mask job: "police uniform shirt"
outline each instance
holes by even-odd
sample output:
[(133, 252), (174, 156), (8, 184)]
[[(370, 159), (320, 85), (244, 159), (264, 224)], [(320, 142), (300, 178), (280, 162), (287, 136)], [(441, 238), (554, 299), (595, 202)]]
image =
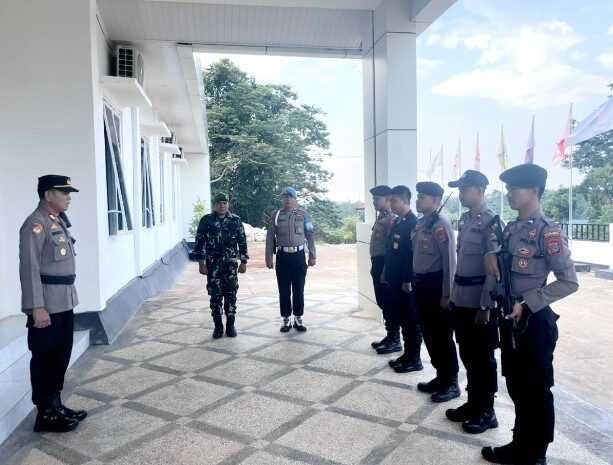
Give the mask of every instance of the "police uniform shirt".
[(413, 248), (411, 239), (411, 235), (417, 223), (417, 218), (412, 211), (409, 211), (406, 216), (395, 218), (390, 228), (386, 249), (384, 274), (385, 272), (385, 281), (392, 286), (401, 286), (403, 282), (412, 283), (414, 279), (412, 262)]
[[(491, 234), (486, 225), (496, 216), (495, 212), (485, 204), (474, 214), (470, 211), (463, 213), (459, 219), (458, 224), (457, 251), (457, 260), (456, 275), (461, 278), (483, 277), (487, 276), (484, 259), (485, 254), (496, 250), (498, 244), (491, 239)], [(489, 287), (484, 284), (472, 285), (460, 285), (454, 280), (451, 296), (451, 301), (459, 307), (478, 308), (482, 305), (490, 308), (493, 304), (489, 295)]]
[(316, 259), (315, 233), (315, 229), (311, 220), (305, 211), (301, 209), (295, 209), (291, 211), (279, 210), (273, 213), (272, 217), (267, 229), (266, 246), (266, 260), (272, 260), (275, 244), (276, 237), (276, 247), (298, 247), (308, 243), (309, 258)]
[[(549, 219), (545, 218), (539, 208), (529, 220), (518, 219), (509, 223), (504, 230), (504, 240), (508, 242), (508, 251), (512, 255), (511, 278), (512, 291), (514, 296), (521, 297), (532, 311), (536, 312), (556, 301), (569, 295), (578, 289), (578, 281), (568, 244), (568, 239), (556, 223)], [(547, 279), (550, 272), (554, 273), (556, 280), (546, 285)]]
[(390, 227), (396, 217), (389, 209), (378, 213), (377, 219), (372, 228), (370, 243), (370, 257), (385, 256), (386, 252), (386, 244), (389, 233)]
[(57, 215), (51, 213), (40, 204), (37, 209), (26, 219), (20, 230), (20, 238), (19, 249), (20, 265), (19, 269), (22, 293), (22, 311), (30, 316), (34, 308), (45, 308), (49, 314), (58, 313), (70, 310), (78, 305), (78, 299), (75, 285), (57, 284), (42, 284), (40, 275), (63, 276), (68, 276), (76, 274), (75, 255), (73, 240), (64, 221)]
[(427, 228), (428, 223), (431, 221), (431, 217), (424, 217), (420, 218), (413, 233), (413, 271), (417, 274), (424, 274), (443, 270), (443, 275), (442, 296), (451, 296), (451, 289), (456, 266), (456, 255), (455, 236), (453, 227), (449, 220), (441, 215), (438, 220), (431, 228)]

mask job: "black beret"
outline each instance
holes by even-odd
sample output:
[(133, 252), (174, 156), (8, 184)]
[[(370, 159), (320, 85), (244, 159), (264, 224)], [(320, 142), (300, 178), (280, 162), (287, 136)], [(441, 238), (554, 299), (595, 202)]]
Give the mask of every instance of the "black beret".
[(442, 197), (444, 193), (444, 189), (438, 184), (434, 182), (418, 182), (416, 185), (416, 189), (418, 193), (429, 195), (435, 197)]
[(45, 192), (49, 190), (54, 189), (60, 190), (66, 192), (79, 192), (79, 190), (73, 187), (71, 181), (70, 177), (59, 175), (45, 175), (38, 178), (38, 190), (41, 192)]
[(523, 164), (510, 168), (502, 173), (499, 178), (505, 183), (510, 186), (524, 188), (539, 187), (541, 193), (544, 192), (547, 176), (547, 171), (543, 168), (534, 164)]
[(448, 186), (452, 188), (458, 187), (462, 188), (475, 187), (481, 187), (485, 188), (489, 184), (489, 180), (485, 175), (478, 171), (474, 170), (466, 170), (458, 180), (449, 182)]
[(380, 185), (370, 189), (370, 193), (374, 196), (390, 196), (392, 191), (392, 189), (388, 186), (384, 185)]

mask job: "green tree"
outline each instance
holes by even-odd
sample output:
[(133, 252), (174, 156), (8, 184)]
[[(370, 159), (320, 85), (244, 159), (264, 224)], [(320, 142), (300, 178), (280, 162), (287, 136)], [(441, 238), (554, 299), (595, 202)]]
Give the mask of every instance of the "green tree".
[(213, 191), (228, 192), (233, 210), (246, 222), (255, 226), (265, 226), (271, 212), (280, 206), (280, 191), (284, 186), (291, 185), (301, 192), (301, 199), (308, 202), (315, 195), (325, 192), (323, 185), (332, 176), (318, 164), (329, 148), (328, 133), (325, 125), (319, 118), (323, 113), (316, 107), (299, 103), (297, 94), (287, 85), (260, 85), (226, 58), (210, 66), (204, 73), (211, 162), (211, 183)]
[(582, 183), (576, 190), (584, 195), (589, 199), (590, 209), (589, 207), (591, 221), (602, 222), (607, 222), (608, 215), (602, 213), (613, 211), (613, 163), (612, 165), (604, 166), (591, 169)]

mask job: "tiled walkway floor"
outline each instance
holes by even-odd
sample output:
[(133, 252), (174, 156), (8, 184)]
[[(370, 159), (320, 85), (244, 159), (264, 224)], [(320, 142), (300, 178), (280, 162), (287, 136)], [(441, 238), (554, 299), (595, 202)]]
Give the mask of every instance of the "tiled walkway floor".
[[(400, 375), (387, 368), (387, 357), (376, 355), (369, 346), (370, 341), (381, 336), (381, 325), (358, 311), (353, 280), (345, 282), (341, 273), (325, 280), (325, 263), (320, 270), (314, 269), (307, 292), (307, 333), (280, 334), (274, 274), (254, 265), (241, 280), (237, 339), (212, 340), (206, 295), (195, 267), (191, 267), (179, 285), (147, 302), (114, 345), (89, 349), (70, 372), (68, 404), (90, 410), (90, 415), (72, 434), (32, 434), (32, 414), (0, 448), (0, 464), (67, 464), (159, 465), (204, 464), (278, 465), (377, 464), (481, 464), (480, 446), (507, 443), (513, 420), (512, 407), (504, 391), (496, 400), (500, 427), (478, 436), (465, 435), (459, 426), (444, 419), (444, 410), (465, 401), (465, 395), (449, 404), (437, 405), (415, 389), (417, 381), (430, 379), (434, 371), (427, 363), (423, 372)], [(562, 412), (558, 416), (558, 433), (549, 455), (551, 464), (607, 464), (611, 442)]]

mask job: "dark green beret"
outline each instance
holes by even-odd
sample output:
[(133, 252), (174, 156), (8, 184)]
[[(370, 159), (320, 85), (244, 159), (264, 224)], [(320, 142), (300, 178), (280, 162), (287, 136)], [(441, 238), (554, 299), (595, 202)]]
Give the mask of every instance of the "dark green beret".
[(435, 197), (442, 197), (444, 193), (444, 189), (437, 183), (428, 181), (429, 182), (417, 182), (416, 187), (417, 192), (423, 194)]
[(212, 203), (223, 202), (227, 202), (228, 200), (228, 198), (226, 194), (222, 192), (217, 192), (212, 199)]
[(459, 188), (480, 187), (486, 188), (489, 183), (488, 179), (485, 175), (478, 171), (474, 170), (466, 170), (458, 180), (449, 182), (448, 186), (452, 188), (459, 187)]

